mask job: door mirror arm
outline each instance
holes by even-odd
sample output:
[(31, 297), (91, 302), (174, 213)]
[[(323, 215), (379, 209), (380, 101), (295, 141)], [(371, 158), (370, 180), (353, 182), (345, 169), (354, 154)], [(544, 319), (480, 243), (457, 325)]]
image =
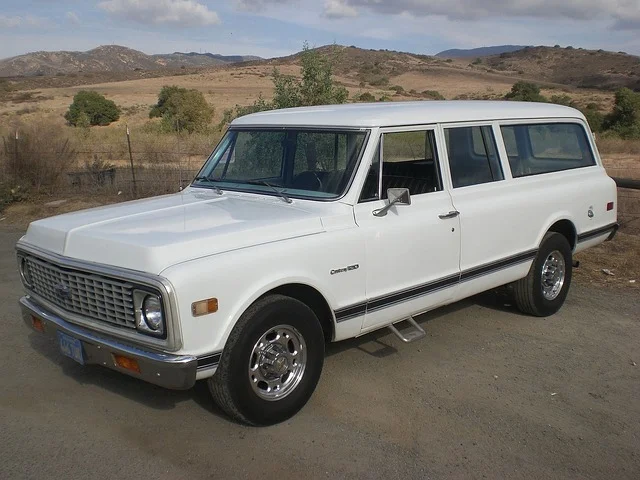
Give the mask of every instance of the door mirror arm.
[(372, 212), (374, 216), (379, 217), (386, 216), (387, 212), (395, 205), (411, 205), (411, 199), (409, 189), (405, 188), (389, 188), (387, 191), (387, 196), (390, 202), (385, 206)]

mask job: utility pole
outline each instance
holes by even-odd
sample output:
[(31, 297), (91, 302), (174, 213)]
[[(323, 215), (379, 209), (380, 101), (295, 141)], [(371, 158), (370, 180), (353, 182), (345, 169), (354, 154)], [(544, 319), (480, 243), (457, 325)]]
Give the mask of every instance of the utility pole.
[(133, 160), (130, 137), (130, 131), (127, 123), (126, 128), (126, 132), (128, 145), (128, 149), (130, 160), (131, 171), (132, 175), (133, 187), (133, 193), (135, 198), (137, 198), (137, 184), (135, 175), (135, 171), (133, 161)]

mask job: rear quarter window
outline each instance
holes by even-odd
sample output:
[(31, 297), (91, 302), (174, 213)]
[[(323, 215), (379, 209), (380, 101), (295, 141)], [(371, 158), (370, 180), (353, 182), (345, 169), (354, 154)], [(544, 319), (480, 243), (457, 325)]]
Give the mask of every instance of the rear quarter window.
[(519, 177), (592, 166), (596, 164), (587, 135), (582, 125), (575, 123), (547, 123), (543, 124), (503, 125), (501, 129), (513, 177)]

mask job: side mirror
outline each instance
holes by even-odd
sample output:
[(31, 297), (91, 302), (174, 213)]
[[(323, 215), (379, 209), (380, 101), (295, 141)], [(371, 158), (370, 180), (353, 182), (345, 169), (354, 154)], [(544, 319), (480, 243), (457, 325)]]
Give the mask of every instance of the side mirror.
[(411, 199), (409, 189), (405, 188), (389, 188), (387, 191), (387, 195), (389, 202), (385, 207), (373, 211), (373, 215), (379, 217), (385, 216), (390, 208), (396, 204), (405, 205), (411, 205)]

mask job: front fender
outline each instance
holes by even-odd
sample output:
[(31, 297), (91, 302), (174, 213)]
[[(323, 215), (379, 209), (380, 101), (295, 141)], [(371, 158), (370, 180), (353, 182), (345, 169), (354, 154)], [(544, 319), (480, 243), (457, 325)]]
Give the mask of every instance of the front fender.
[[(364, 249), (355, 235), (342, 231), (329, 234), (319, 234), (297, 239), (273, 243), (199, 259), (173, 266), (162, 273), (175, 287), (183, 338), (184, 351), (194, 355), (203, 355), (222, 350), (231, 331), (240, 317), (253, 302), (273, 289), (290, 284), (302, 284), (314, 288), (323, 296), (332, 311), (362, 301), (365, 297), (365, 275), (364, 268), (337, 275), (330, 274), (333, 268), (364, 262)], [(218, 312), (194, 318), (191, 312), (191, 303), (215, 297), (218, 301)]]

